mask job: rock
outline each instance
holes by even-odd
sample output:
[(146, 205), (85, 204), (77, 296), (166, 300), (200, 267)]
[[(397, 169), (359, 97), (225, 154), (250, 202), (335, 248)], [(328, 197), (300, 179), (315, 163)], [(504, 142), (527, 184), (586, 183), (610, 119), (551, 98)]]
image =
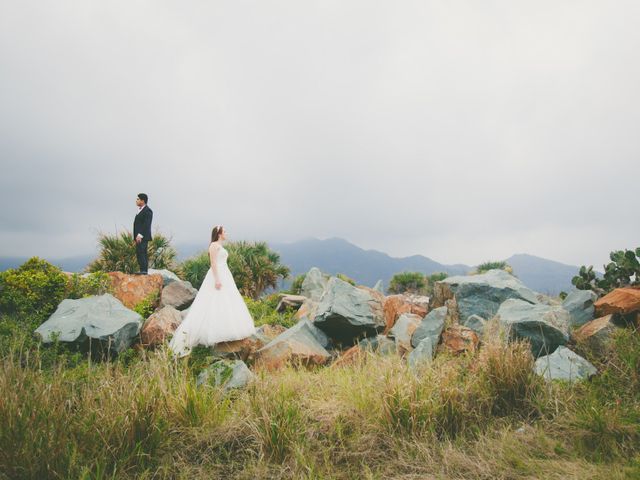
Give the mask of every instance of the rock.
[(569, 339), (569, 313), (560, 306), (550, 306), (542, 304), (532, 304), (522, 300), (514, 299), (508, 299), (500, 307), (497, 314), (501, 326), (505, 328), (511, 339), (526, 339), (530, 341), (533, 355), (537, 357), (551, 353), (559, 346), (566, 344)]
[(414, 332), (411, 342), (413, 347), (416, 348), (423, 339), (430, 338), (432, 345), (432, 350), (435, 351), (445, 324), (445, 320), (447, 316), (447, 307), (439, 307), (428, 313), (423, 319), (420, 324)]
[(467, 352), (473, 352), (477, 350), (479, 343), (479, 338), (475, 331), (467, 327), (456, 324), (445, 329), (442, 333), (442, 343), (443, 347), (455, 355)]
[(393, 354), (397, 353), (396, 344), (394, 341), (383, 335), (376, 335), (378, 336), (365, 338), (361, 340), (358, 344), (362, 350), (366, 350), (383, 355)]
[(53, 332), (60, 332), (59, 340), (64, 342), (83, 343), (89, 339), (97, 340), (108, 344), (110, 349), (118, 353), (127, 349), (133, 342), (140, 330), (142, 323), (142, 317), (137, 313), (127, 308), (118, 300), (110, 294), (106, 294), (99, 296), (91, 296), (75, 300), (66, 299), (61, 302), (55, 312), (41, 325), (34, 332), (41, 338), (43, 343), (51, 343)]
[(579, 329), (573, 333), (574, 339), (578, 342), (585, 343), (596, 352), (603, 353), (607, 350), (611, 340), (611, 335), (620, 327), (622, 322), (618, 314), (611, 314), (591, 321), (585, 324)]
[(407, 357), (407, 363), (410, 369), (414, 371), (418, 369), (422, 365), (426, 363), (431, 362), (434, 356), (434, 351), (432, 342), (430, 338), (424, 338), (417, 346), (414, 350), (411, 351)]
[(491, 319), (496, 313), (501, 304), (508, 299), (518, 299), (533, 304), (539, 303), (536, 294), (515, 277), (502, 270), (495, 269), (479, 275), (457, 276), (449, 277), (434, 284), (434, 294), (431, 301), (430, 308), (440, 307), (446, 305), (447, 300), (454, 299), (457, 311), (448, 312), (454, 319), (458, 318), (463, 320), (474, 314), (486, 319)]
[(384, 287), (383, 282), (380, 278), (373, 287), (373, 289), (379, 291), (379, 292), (384, 294)]
[(317, 267), (312, 267), (306, 275), (302, 284), (300, 294), (314, 301), (319, 302), (329, 281), (329, 276), (322, 273)]
[(470, 315), (464, 323), (464, 326), (470, 328), (480, 336), (484, 333), (485, 326), (487, 321), (483, 318), (477, 315)]
[(325, 334), (307, 320), (303, 320), (284, 332), (256, 352), (256, 363), (270, 370), (279, 368), (289, 362), (306, 365), (323, 365), (332, 357), (323, 345), (328, 345), (329, 341)]
[(174, 273), (169, 270), (165, 269), (155, 270), (157, 269), (148, 269), (148, 274), (151, 275), (158, 274), (162, 276), (163, 282), (163, 286), (167, 286), (170, 283), (177, 281), (181, 281), (181, 279)]
[(220, 360), (215, 362), (201, 372), (198, 376), (196, 382), (198, 386), (205, 384), (213, 386), (224, 386), (224, 390), (227, 391), (245, 387), (248, 383), (254, 379), (254, 375), (242, 360), (229, 361)]
[(540, 357), (536, 360), (534, 368), (536, 373), (548, 380), (562, 380), (574, 382), (587, 379), (597, 373), (596, 368), (590, 363), (564, 346), (559, 346), (552, 354)]
[(412, 350), (411, 340), (414, 332), (421, 323), (422, 319), (420, 316), (409, 313), (402, 314), (388, 334), (389, 337), (394, 339), (398, 352), (403, 354)]
[(281, 298), (275, 310), (279, 312), (284, 312), (288, 308), (293, 308), (297, 309), (304, 303), (307, 298), (301, 295), (282, 294)]
[(108, 274), (111, 280), (112, 292), (113, 296), (123, 303), (128, 308), (132, 309), (142, 301), (154, 295), (160, 296), (163, 284), (162, 276), (158, 275), (132, 275), (119, 272), (109, 272)]
[(187, 281), (174, 281), (164, 288), (162, 289), (161, 298), (161, 304), (164, 306), (171, 306), (179, 310), (183, 310), (189, 307), (192, 303), (196, 296), (198, 291), (192, 287), (191, 283)]
[(594, 304), (596, 316), (600, 317), (615, 313), (626, 315), (640, 311), (640, 287), (626, 287), (616, 289), (598, 300)]
[(256, 329), (256, 333), (244, 339), (218, 343), (213, 346), (213, 355), (223, 358), (234, 359), (240, 359), (246, 362), (254, 360), (257, 351), (286, 330), (282, 325), (262, 325)]
[(388, 333), (394, 325), (398, 318), (405, 313), (412, 313), (424, 317), (427, 313), (428, 309), (429, 297), (409, 294), (401, 294), (391, 295), (384, 298), (383, 307), (385, 322), (385, 328), (384, 332)]
[(364, 354), (364, 350), (358, 345), (354, 345), (342, 353), (331, 365), (331, 367), (338, 367), (343, 366), (352, 365), (358, 362), (363, 358)]
[(328, 283), (324, 294), (319, 304), (313, 321), (314, 325), (321, 329), (330, 337), (342, 343), (351, 344), (359, 337), (372, 336), (384, 329), (384, 320), (382, 302), (368, 291), (355, 287), (336, 277), (331, 277)]
[(315, 316), (318, 306), (318, 302), (313, 300), (307, 299), (300, 307), (295, 314), (294, 317), (297, 320), (308, 319), (306, 320), (312, 321)]
[(597, 295), (592, 290), (578, 290), (570, 292), (563, 302), (562, 307), (570, 313), (570, 326), (574, 327), (581, 326), (594, 319), (594, 303), (597, 299)]
[(156, 346), (164, 342), (165, 339), (173, 335), (173, 334), (182, 321), (182, 317), (181, 312), (170, 306), (166, 306), (155, 312), (145, 321), (140, 334), (142, 343), (146, 346)]

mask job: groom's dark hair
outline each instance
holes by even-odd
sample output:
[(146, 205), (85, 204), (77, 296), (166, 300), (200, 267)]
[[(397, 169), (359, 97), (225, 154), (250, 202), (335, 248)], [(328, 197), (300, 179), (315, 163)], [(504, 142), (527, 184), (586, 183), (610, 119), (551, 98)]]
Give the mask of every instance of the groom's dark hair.
[(143, 193), (139, 193), (138, 196), (138, 198), (144, 202), (146, 205), (148, 202), (148, 198), (147, 194)]

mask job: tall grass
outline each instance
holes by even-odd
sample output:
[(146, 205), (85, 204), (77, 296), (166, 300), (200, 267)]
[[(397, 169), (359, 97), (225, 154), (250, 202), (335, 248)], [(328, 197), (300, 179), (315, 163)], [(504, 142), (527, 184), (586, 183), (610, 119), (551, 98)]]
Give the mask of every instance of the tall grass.
[(278, 372), (257, 371), (255, 380), (247, 389), (225, 394), (221, 388), (194, 385), (202, 362), (189, 359), (175, 360), (164, 348), (142, 353), (129, 363), (84, 361), (71, 368), (64, 364), (41, 368), (38, 350), (26, 352), (16, 344), (1, 360), (0, 391), (0, 478), (469, 478), (631, 478), (640, 472), (638, 432), (638, 334), (617, 338), (618, 353), (599, 366), (603, 373), (593, 382), (580, 385), (548, 385), (531, 373), (532, 359), (526, 344), (489, 344), (479, 353), (456, 359), (442, 354), (416, 374), (409, 370), (401, 359), (367, 353), (352, 365), (311, 370), (288, 367)]

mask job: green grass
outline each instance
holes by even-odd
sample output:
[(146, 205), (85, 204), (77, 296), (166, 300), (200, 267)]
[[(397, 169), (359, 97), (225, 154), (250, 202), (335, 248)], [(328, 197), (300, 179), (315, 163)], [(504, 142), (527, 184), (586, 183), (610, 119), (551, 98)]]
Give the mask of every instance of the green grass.
[(638, 333), (627, 329), (619, 334), (606, 358), (590, 356), (602, 373), (590, 382), (577, 385), (547, 384), (531, 373), (532, 358), (526, 345), (491, 342), (476, 354), (455, 358), (442, 354), (417, 375), (408, 370), (400, 358), (368, 355), (354, 365), (306, 370), (289, 367), (277, 372), (256, 371), (257, 379), (246, 389), (225, 394), (220, 387), (195, 387), (196, 374), (210, 361), (210, 349), (198, 347), (188, 359), (176, 361), (165, 348), (104, 362), (57, 347), (38, 347), (25, 338), (2, 344), (0, 387), (0, 478), (334, 478), (338, 479), (431, 478), (527, 479), (538, 478), (637, 478), (640, 473), (640, 342)]

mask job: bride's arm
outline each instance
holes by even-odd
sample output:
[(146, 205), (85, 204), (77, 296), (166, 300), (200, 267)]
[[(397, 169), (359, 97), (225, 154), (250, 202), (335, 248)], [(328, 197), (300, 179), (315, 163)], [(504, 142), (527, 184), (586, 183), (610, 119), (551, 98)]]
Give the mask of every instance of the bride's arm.
[(215, 283), (216, 288), (219, 288), (220, 284), (218, 271), (217, 266), (216, 258), (220, 247), (214, 244), (209, 248), (209, 253), (211, 268), (213, 275)]

